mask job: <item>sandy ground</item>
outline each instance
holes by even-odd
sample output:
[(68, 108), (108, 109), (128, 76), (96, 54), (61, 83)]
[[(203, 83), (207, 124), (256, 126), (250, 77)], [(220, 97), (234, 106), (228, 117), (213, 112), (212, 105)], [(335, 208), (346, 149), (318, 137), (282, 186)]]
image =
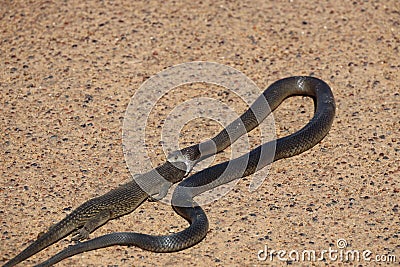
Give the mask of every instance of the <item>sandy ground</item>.
[[(0, 198), (0, 264), (12, 258), (44, 231), (86, 200), (103, 193), (131, 179), (122, 150), (122, 133), (124, 114), (131, 98), (145, 80), (170, 66), (191, 61), (206, 61), (217, 62), (240, 70), (262, 88), (281, 78), (296, 75), (312, 75), (326, 81), (333, 88), (337, 105), (336, 119), (328, 136), (314, 148), (298, 156), (273, 163), (262, 186), (254, 192), (247, 190), (251, 179), (244, 179), (226, 196), (205, 207), (210, 223), (209, 233), (201, 243), (189, 249), (174, 254), (156, 254), (132, 247), (117, 246), (82, 254), (63, 261), (58, 266), (233, 266), (284, 265), (296, 262), (285, 255), (286, 261), (268, 257), (260, 260), (257, 255), (260, 250), (304, 251), (313, 249), (319, 256), (323, 250), (339, 250), (324, 261), (299, 261), (304, 265), (373, 265), (365, 259), (334, 259), (347, 251), (372, 252), (368, 256), (375, 265), (380, 260), (400, 262), (400, 165), (399, 161), (400, 147), (400, 4), (399, 0), (353, 1), (205, 1), (198, 4), (171, 2), (160, 4), (155, 1), (1, 1), (0, 14), (1, 161)], [(160, 129), (167, 113), (177, 104), (194, 97), (205, 96), (226, 102), (241, 113), (245, 107), (240, 99), (219, 86), (205, 86), (199, 91), (189, 87), (185, 90), (178, 89), (159, 100), (146, 124), (149, 155), (156, 166), (165, 160), (160, 141)], [(119, 231), (132, 231), (155, 234), (166, 234), (181, 229), (187, 225), (168, 205), (146, 202), (134, 213), (108, 223), (90, 236)], [(277, 136), (283, 136), (302, 128), (312, 115), (313, 107), (311, 99), (298, 97), (285, 101), (274, 114)], [(182, 145), (196, 143), (214, 135), (221, 128), (210, 120), (191, 121), (182, 131), (180, 141)], [(67, 238), (25, 261), (21, 266), (28, 266), (46, 259), (70, 243)], [(217, 163), (230, 157), (228, 152), (216, 158)], [(348, 245), (340, 250), (337, 243), (344, 240)], [(252, 146), (257, 144), (257, 131), (251, 141)]]

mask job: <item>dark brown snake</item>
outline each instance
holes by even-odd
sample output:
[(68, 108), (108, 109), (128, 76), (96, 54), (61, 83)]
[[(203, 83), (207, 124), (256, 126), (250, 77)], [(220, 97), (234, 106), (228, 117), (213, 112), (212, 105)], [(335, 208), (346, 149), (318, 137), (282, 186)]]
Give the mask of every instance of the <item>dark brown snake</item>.
[[(202, 193), (234, 180), (254, 173), (272, 162), (297, 155), (311, 148), (321, 141), (330, 130), (335, 114), (335, 101), (330, 87), (323, 81), (314, 77), (296, 76), (279, 80), (268, 87), (246, 112), (210, 140), (175, 152), (170, 155), (167, 162), (142, 177), (144, 189), (137, 186), (123, 190), (99, 197), (100, 201), (109, 201), (114, 198), (114, 206), (118, 209), (118, 201), (122, 201), (130, 194), (135, 206), (131, 208), (130, 212), (140, 205), (148, 195), (146, 190), (154, 186), (161, 187), (162, 181), (148, 182), (153, 177), (152, 172), (156, 171), (172, 183), (181, 180), (185, 172), (188, 173), (196, 162), (200, 160), (223, 150), (237, 140), (240, 136), (256, 127), (287, 98), (293, 96), (308, 96), (313, 98), (315, 109), (314, 116), (302, 129), (290, 135), (261, 145), (244, 155), (230, 161), (224, 162), (198, 172), (179, 183), (172, 196), (172, 205), (175, 211), (189, 222), (189, 227), (180, 232), (163, 236), (154, 236), (131, 232), (118, 232), (105, 235), (72, 245), (37, 266), (49, 266), (71, 256), (88, 251), (115, 245), (133, 245), (149, 251), (160, 252), (173, 252), (185, 249), (198, 243), (206, 236), (208, 229), (208, 220), (202, 208), (192, 199)], [(271, 156), (267, 153), (275, 149), (275, 153)], [(120, 216), (129, 212), (125, 211), (118, 214)], [(186, 168), (183, 172), (182, 170), (183, 163)], [(242, 131), (238, 125), (244, 126)], [(210, 145), (212, 141), (216, 146)], [(160, 193), (161, 198), (165, 193)]]

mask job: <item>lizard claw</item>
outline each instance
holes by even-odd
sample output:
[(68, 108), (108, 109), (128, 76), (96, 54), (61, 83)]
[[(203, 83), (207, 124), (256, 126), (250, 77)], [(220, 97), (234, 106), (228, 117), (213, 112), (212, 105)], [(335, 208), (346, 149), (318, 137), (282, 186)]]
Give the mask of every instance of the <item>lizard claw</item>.
[(164, 182), (161, 187), (159, 192), (153, 195), (149, 196), (148, 201), (153, 202), (154, 202), (158, 201), (162, 199), (167, 195), (168, 191), (172, 184), (171, 182)]
[(73, 241), (80, 241), (86, 239), (90, 238), (89, 237), (89, 231), (83, 227), (82, 228), (78, 230), (74, 233), (73, 234), (72, 238), (70, 239)]

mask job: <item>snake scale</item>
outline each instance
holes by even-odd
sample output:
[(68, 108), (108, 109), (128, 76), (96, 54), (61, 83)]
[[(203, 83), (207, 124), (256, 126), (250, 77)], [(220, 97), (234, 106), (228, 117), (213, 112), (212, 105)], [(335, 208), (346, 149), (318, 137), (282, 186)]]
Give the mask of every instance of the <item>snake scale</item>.
[[(155, 195), (157, 199), (164, 197), (172, 183), (180, 182), (172, 194), (172, 207), (177, 213), (188, 221), (189, 226), (181, 232), (162, 236), (155, 236), (131, 232), (118, 232), (105, 235), (72, 245), (37, 266), (50, 266), (68, 257), (84, 252), (115, 245), (133, 245), (149, 251), (160, 252), (172, 252), (182, 250), (197, 244), (206, 236), (209, 226), (207, 217), (202, 208), (195, 202), (194, 197), (202, 193), (234, 180), (254, 173), (272, 162), (297, 155), (311, 148), (321, 141), (330, 130), (335, 114), (335, 101), (330, 87), (323, 81), (314, 77), (302, 76), (295, 76), (279, 80), (269, 86), (243, 114), (213, 138), (200, 144), (194, 145), (172, 153), (164, 164), (105, 194), (84, 203), (23, 251), (3, 266), (10, 267), (24, 260), (74, 231), (76, 240), (87, 238), (90, 233), (111, 219), (133, 212), (148, 196)], [(240, 136), (256, 127), (287, 98), (296, 95), (313, 97), (315, 109), (314, 115), (308, 123), (300, 130), (290, 135), (261, 145), (244, 155), (226, 162), (221, 163), (198, 172), (182, 181), (183, 177), (188, 173), (196, 162), (223, 150), (237, 140)], [(271, 157), (267, 152), (274, 148), (276, 153)]]

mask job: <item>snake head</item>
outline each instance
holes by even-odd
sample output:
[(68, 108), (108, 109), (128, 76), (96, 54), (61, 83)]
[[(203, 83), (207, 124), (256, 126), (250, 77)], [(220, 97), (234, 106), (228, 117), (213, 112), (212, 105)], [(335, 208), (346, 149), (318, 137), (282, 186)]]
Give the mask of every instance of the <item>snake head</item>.
[(179, 163), (177, 162), (183, 163), (186, 165), (185, 176), (186, 176), (189, 174), (193, 167), (196, 162), (191, 160), (185, 155), (180, 151), (178, 150), (179, 151), (174, 151), (169, 154), (167, 158), (167, 161), (171, 163)]

